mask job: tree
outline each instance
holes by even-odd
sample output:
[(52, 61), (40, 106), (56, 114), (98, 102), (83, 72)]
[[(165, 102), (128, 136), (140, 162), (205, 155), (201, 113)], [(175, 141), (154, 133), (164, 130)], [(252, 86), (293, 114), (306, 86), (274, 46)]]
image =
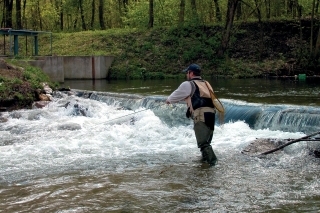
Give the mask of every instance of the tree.
[[(315, 61), (319, 58), (320, 54), (320, 27), (319, 27), (317, 36), (315, 46), (313, 49), (314, 33), (314, 20), (315, 12), (317, 9), (318, 5), (316, 4), (316, 0), (313, 0), (312, 5), (311, 22), (311, 28), (310, 45), (310, 58)], [(317, 2), (319, 2), (318, 0)]]
[(16, 25), (17, 29), (22, 29), (22, 25), (21, 14), (21, 0), (16, 0)]
[(54, 5), (54, 6), (56, 10), (59, 14), (59, 21), (56, 22), (56, 25), (59, 26), (60, 26), (60, 30), (63, 30), (64, 28), (64, 20), (63, 5), (63, 0), (55, 0)]
[(239, 0), (228, 0), (228, 6), (227, 11), (226, 22), (224, 30), (222, 37), (221, 43), (220, 47), (218, 51), (218, 57), (222, 57), (227, 49), (229, 42), (232, 28), (235, 14)]
[(319, 58), (320, 54), (320, 29), (319, 27), (318, 34), (316, 44), (314, 53), (316, 53), (314, 55), (315, 59)]
[(95, 16), (95, 0), (92, 0), (91, 7), (91, 22), (90, 27), (91, 25), (91, 30), (95, 29), (94, 28)]
[(153, 28), (154, 22), (154, 0), (149, 0), (149, 17), (148, 28)]
[(12, 20), (12, 16), (13, 4), (13, 0), (4, 0), (4, 26), (7, 28), (11, 28), (13, 27)]
[(26, 0), (24, 0), (23, 3), (23, 11), (22, 22), (22, 26), (24, 26), (24, 28), (27, 28), (26, 13)]
[(265, 2), (264, 0), (265, 4), (266, 18), (269, 19), (270, 19), (271, 15), (271, 11), (270, 0), (265, 0)]
[(181, 0), (180, 2), (179, 9), (179, 25), (183, 25), (184, 21), (185, 7), (185, 0)]
[(33, 29), (38, 29), (43, 30), (42, 21), (41, 13), (40, 4), (40, 0), (36, 0), (34, 9), (34, 13), (32, 13), (36, 15), (32, 16), (32, 25)]
[(194, 18), (192, 19), (198, 21), (199, 18), (197, 12), (196, 0), (191, 0), (191, 4), (192, 16), (190, 17)]
[(83, 4), (83, 0), (79, 0), (79, 5), (80, 13), (82, 24), (82, 30), (85, 30), (86, 32), (87, 29), (85, 21), (84, 13)]
[(242, 6), (241, 1), (239, 1), (236, 11), (236, 16), (237, 20), (240, 20), (242, 15)]
[(222, 17), (219, 4), (218, 0), (214, 0), (214, 2), (216, 10), (216, 17), (219, 22), (223, 21), (222, 20)]
[(262, 21), (262, 17), (260, 7), (261, 3), (260, 0), (255, 0), (256, 11), (258, 19), (259, 35), (259, 58), (260, 60), (264, 51), (264, 41), (263, 36)]
[[(40, 4), (40, 0), (38, 0), (37, 3), (37, 9), (39, 20), (40, 30), (43, 30), (42, 18), (41, 13)], [(37, 29), (37, 27), (34, 28)]]
[(103, 30), (107, 29), (106, 28), (104, 20), (104, 14), (103, 16), (104, 9), (104, 5), (103, 0), (99, 0), (99, 20), (100, 28)]
[(313, 49), (313, 39), (314, 23), (314, 18), (315, 4), (315, 0), (313, 0), (312, 5), (311, 21), (311, 29), (310, 44), (310, 53), (311, 57), (314, 55), (313, 52), (314, 54)]
[(64, 1), (60, 0), (60, 5), (59, 9), (60, 13), (60, 29), (63, 30), (64, 28), (64, 19), (63, 6), (63, 2)]

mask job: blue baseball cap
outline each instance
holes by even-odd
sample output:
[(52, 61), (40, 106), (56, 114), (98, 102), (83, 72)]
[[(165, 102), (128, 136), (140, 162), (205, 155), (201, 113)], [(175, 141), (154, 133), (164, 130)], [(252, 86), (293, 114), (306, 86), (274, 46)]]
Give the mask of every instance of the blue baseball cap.
[(202, 73), (201, 72), (201, 69), (199, 65), (195, 64), (192, 64), (188, 66), (188, 67), (181, 72), (185, 73), (189, 71), (192, 71), (198, 74)]

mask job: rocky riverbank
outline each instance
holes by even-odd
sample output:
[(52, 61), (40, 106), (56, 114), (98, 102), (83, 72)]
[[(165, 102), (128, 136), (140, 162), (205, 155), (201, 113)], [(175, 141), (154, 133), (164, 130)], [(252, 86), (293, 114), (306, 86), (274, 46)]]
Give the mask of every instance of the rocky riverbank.
[(42, 71), (35, 68), (30, 67), (26, 66), (26, 68), (6, 62), (4, 59), (0, 59), (0, 111), (9, 111), (18, 109), (23, 108), (30, 108), (33, 106), (41, 107), (47, 102), (52, 100), (52, 88), (53, 83), (51, 83), (49, 78)]

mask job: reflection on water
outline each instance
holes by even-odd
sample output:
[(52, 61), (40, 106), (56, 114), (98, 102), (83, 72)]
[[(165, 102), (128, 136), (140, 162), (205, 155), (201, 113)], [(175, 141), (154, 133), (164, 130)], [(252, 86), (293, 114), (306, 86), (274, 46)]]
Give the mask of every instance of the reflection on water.
[[(209, 80), (219, 98), (239, 100), (255, 103), (284, 104), (290, 104), (312, 106), (320, 106), (320, 79), (316, 78), (313, 78), (302, 81), (291, 79), (213, 79)], [(127, 80), (129, 81), (121, 80), (108, 81), (106, 80), (66, 80), (60, 87), (69, 87), (73, 89), (78, 89), (100, 91), (141, 94), (146, 95), (168, 95), (179, 86), (183, 79), (167, 79), (163, 80)]]

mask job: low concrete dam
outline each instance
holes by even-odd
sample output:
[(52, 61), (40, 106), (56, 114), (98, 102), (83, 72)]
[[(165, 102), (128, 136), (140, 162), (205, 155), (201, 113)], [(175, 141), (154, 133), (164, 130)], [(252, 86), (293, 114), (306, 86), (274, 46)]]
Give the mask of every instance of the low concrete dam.
[(49, 76), (52, 81), (60, 82), (64, 82), (65, 79), (102, 79), (107, 78), (109, 68), (114, 60), (114, 56), (49, 56), (47, 57), (38, 57), (33, 60), (29, 62), (30, 65), (38, 67), (44, 71)]

